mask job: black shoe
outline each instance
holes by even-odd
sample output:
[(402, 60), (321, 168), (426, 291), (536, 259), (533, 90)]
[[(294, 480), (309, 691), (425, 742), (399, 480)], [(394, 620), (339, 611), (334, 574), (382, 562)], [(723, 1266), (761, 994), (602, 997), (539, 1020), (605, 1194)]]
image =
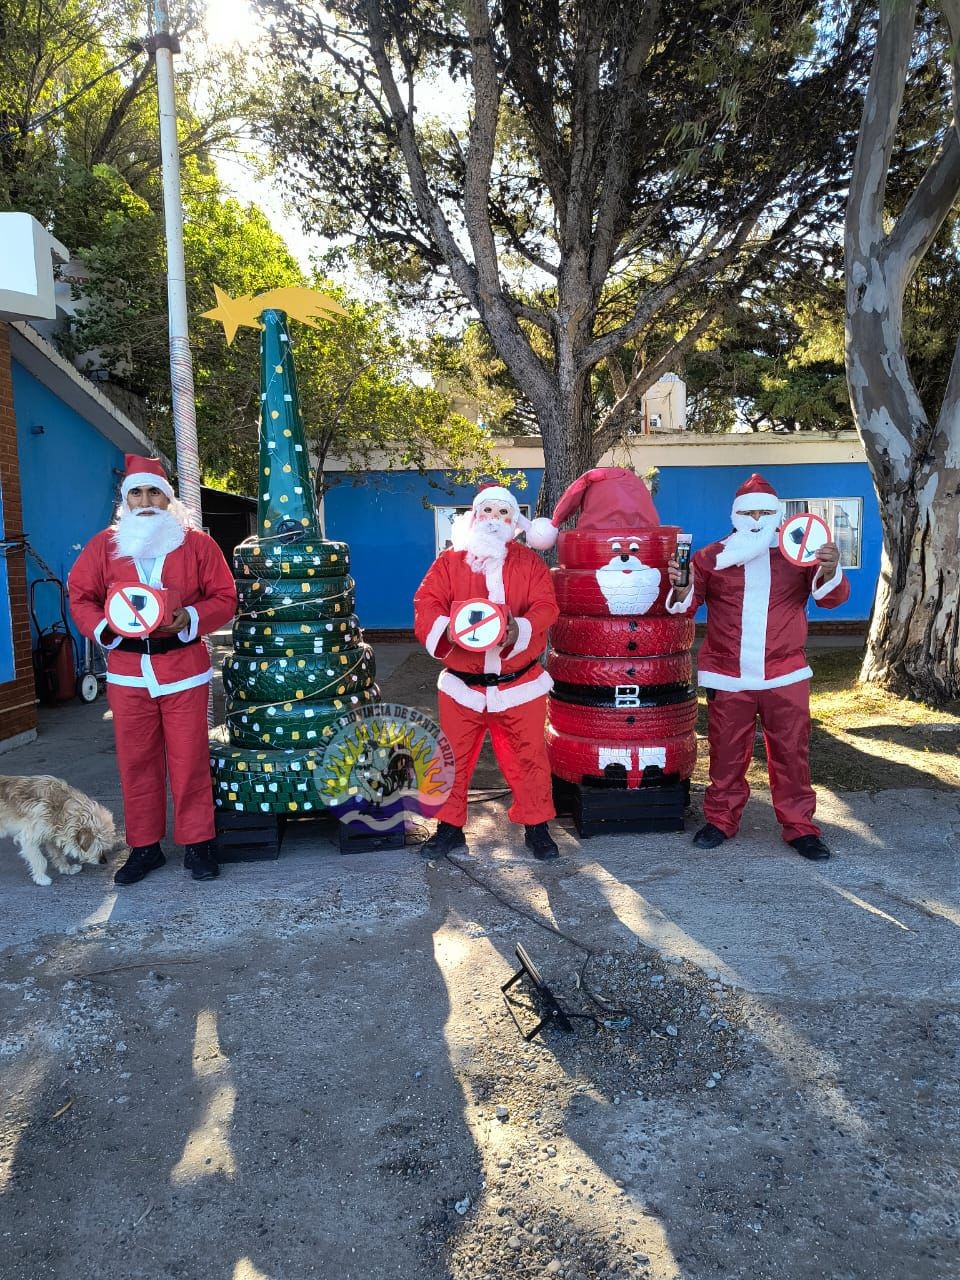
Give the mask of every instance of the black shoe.
[(421, 846), (421, 856), (429, 858), (443, 856), (459, 848), (466, 848), (466, 841), (462, 827), (458, 827), (440, 820), (434, 835)]
[(209, 841), (186, 846), (184, 858), (184, 868), (192, 873), (192, 879), (199, 881), (209, 880), (219, 877), (219, 866), (213, 844)]
[(812, 834), (799, 837), (788, 842), (797, 852), (800, 856), (813, 861), (820, 861), (829, 859), (831, 855), (829, 849), (818, 836)]
[(546, 822), (525, 826), (525, 844), (538, 860), (547, 860), (559, 857), (559, 848), (550, 833)]
[(713, 824), (708, 822), (695, 834), (692, 842), (697, 848), (714, 849), (727, 840), (726, 834)]
[(127, 860), (114, 874), (114, 883), (123, 886), (134, 884), (146, 877), (149, 873), (165, 864), (166, 860), (158, 841), (148, 846), (133, 847)]

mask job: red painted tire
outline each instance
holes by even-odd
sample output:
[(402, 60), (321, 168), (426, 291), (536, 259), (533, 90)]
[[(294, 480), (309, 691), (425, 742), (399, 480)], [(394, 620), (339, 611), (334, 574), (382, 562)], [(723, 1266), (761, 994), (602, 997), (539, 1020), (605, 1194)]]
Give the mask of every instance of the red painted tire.
[(641, 568), (609, 571), (581, 569), (554, 568), (551, 572), (561, 614), (612, 617), (658, 616), (664, 613), (664, 602), (671, 586), (665, 569), (645, 566)]
[(677, 535), (680, 531), (678, 526), (660, 526), (629, 530), (583, 530), (561, 531), (558, 538), (558, 564), (569, 569), (596, 570), (606, 565), (617, 555), (633, 554), (647, 565), (663, 570), (676, 548)]
[(697, 760), (697, 740), (694, 732), (651, 740), (640, 748), (634, 743), (608, 742), (561, 734), (548, 725), (546, 732), (547, 752), (552, 773), (558, 778), (580, 785), (583, 779), (609, 776), (609, 770), (620, 764), (626, 769), (627, 787), (638, 787), (642, 781), (644, 768), (657, 767), (665, 774), (678, 776), (682, 780), (692, 776)]
[(692, 677), (692, 658), (689, 652), (636, 658), (611, 658), (588, 656), (574, 656), (550, 650), (546, 668), (556, 682), (575, 686), (608, 687), (622, 685), (652, 686), (674, 684), (690, 684)]
[(695, 696), (676, 703), (656, 706), (614, 709), (580, 705), (563, 701), (555, 697), (548, 697), (548, 721), (558, 733), (613, 743), (655, 744), (662, 736), (675, 736), (688, 733), (695, 728), (697, 716), (697, 701)]
[(695, 629), (692, 617), (668, 616), (648, 618), (601, 618), (577, 616), (562, 616), (551, 629), (551, 641), (555, 650), (568, 654), (616, 657), (642, 657), (689, 652), (693, 644)]

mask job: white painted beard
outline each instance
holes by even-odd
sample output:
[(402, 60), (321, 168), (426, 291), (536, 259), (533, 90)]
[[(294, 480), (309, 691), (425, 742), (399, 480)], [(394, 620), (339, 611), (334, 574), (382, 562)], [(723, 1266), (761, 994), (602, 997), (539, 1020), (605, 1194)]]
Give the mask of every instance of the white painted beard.
[(777, 511), (754, 520), (744, 515), (737, 514), (733, 516), (734, 532), (725, 539), (722, 551), (717, 555), (715, 567), (721, 569), (737, 565), (743, 565), (768, 552), (776, 543), (780, 517)]
[(112, 529), (115, 547), (119, 555), (135, 559), (143, 558), (152, 559), (174, 550), (182, 544), (186, 536), (187, 514), (181, 503), (173, 499), (167, 509), (153, 508), (130, 509), (124, 502), (118, 512), (117, 520)]
[(514, 533), (514, 527), (495, 520), (476, 520), (466, 538), (464, 548), (468, 565), (475, 572), (484, 573), (491, 567), (503, 564), (506, 558), (508, 544)]

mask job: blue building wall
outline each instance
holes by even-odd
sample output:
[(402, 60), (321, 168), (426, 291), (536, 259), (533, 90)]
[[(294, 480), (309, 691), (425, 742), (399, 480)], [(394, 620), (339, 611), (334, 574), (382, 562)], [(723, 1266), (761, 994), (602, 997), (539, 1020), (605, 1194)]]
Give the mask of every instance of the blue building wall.
[[(329, 489), (324, 502), (326, 536), (350, 543), (353, 575), (357, 583), (357, 612), (363, 627), (378, 629), (409, 629), (413, 622), (412, 596), (435, 555), (434, 506), (469, 505), (476, 489), (451, 484), (444, 473), (370, 472), (362, 477), (346, 478)], [(872, 605), (880, 565), (881, 535), (877, 503), (866, 462), (765, 465), (762, 472), (783, 498), (862, 498), (861, 568), (848, 570), (852, 593), (845, 605), (828, 612), (812, 606), (811, 615), (815, 620), (866, 621)], [(729, 514), (735, 489), (754, 471), (754, 467), (714, 466), (662, 467), (655, 503), (663, 524), (677, 524), (692, 534), (694, 548), (705, 545), (730, 532)], [(520, 501), (535, 509), (543, 471), (527, 470), (527, 489), (516, 491)]]
[[(108, 525), (112, 517), (116, 480), (114, 469), (123, 467), (123, 453), (15, 360), (12, 364), (13, 395), (17, 432), (24, 528), (29, 541), (64, 584), (81, 548), (94, 533)], [(59, 599), (54, 587), (42, 586), (36, 591), (37, 619), (43, 629), (59, 618)], [(45, 576), (35, 561), (27, 555), (28, 583)], [(43, 426), (43, 434), (33, 434), (32, 427)]]
[[(6, 555), (0, 552), (0, 659), (0, 685), (14, 680), (16, 674), (13, 650), (12, 623)], [(20, 531), (6, 529), (3, 513), (3, 495), (0, 487), (0, 538)]]

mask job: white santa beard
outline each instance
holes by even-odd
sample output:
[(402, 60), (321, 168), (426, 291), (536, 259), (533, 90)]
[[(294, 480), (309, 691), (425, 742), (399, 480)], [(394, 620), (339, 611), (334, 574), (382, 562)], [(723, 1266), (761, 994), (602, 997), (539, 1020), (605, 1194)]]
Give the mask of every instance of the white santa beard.
[(743, 565), (765, 553), (776, 544), (776, 537), (780, 519), (779, 512), (774, 512), (755, 520), (743, 514), (735, 513), (732, 518), (735, 531), (725, 539), (722, 551), (717, 555), (715, 568), (720, 569), (737, 565)]
[[(119, 555), (135, 559), (152, 559), (173, 551), (183, 543), (186, 535), (186, 526), (179, 517), (181, 511), (186, 511), (179, 503), (167, 509), (153, 508), (130, 509), (124, 502), (118, 513), (118, 519), (113, 528), (114, 542)], [(145, 511), (154, 512), (148, 516)]]
[(661, 576), (657, 569), (645, 565), (637, 557), (632, 557), (625, 564), (619, 558), (595, 572), (597, 581), (612, 616), (643, 615), (655, 601), (659, 592)]
[(514, 527), (495, 520), (475, 520), (466, 538), (464, 548), (469, 567), (476, 572), (486, 573), (489, 568), (503, 565), (507, 552), (507, 546), (513, 535)]

